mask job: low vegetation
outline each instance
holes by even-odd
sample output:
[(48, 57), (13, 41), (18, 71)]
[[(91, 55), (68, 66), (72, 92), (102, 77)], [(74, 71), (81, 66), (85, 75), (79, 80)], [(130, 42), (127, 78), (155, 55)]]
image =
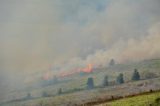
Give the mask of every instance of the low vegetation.
[(113, 59), (109, 67), (103, 67), (95, 69), (92, 73), (86, 73), (88, 74), (83, 73), (83, 76), (81, 73), (73, 76), (63, 78), (59, 78), (55, 76), (54, 76), (52, 80), (44, 83), (42, 86), (38, 86), (37, 88), (32, 88), (26, 91), (25, 89), (20, 91), (16, 90), (9, 95), (8, 97), (16, 94), (16, 99), (11, 98), (7, 101), (11, 101), (4, 105), (9, 106), (10, 102), (17, 104), (15, 105), (21, 104), (25, 104), (35, 106), (38, 104), (49, 104), (46, 106), (52, 106), (52, 104), (57, 105), (68, 104), (82, 104), (99, 98), (99, 97), (103, 98), (104, 97), (110, 98), (118, 96), (121, 96), (140, 93), (151, 90), (156, 90), (160, 89), (160, 82), (159, 84), (160, 78), (159, 79), (160, 73), (159, 74), (160, 65), (160, 60), (149, 60), (137, 63), (119, 64), (115, 64), (114, 60)]
[(106, 106), (160, 106), (160, 92), (157, 93), (156, 91), (156, 93), (152, 93), (138, 96), (130, 97), (125, 99), (114, 101), (103, 105)]

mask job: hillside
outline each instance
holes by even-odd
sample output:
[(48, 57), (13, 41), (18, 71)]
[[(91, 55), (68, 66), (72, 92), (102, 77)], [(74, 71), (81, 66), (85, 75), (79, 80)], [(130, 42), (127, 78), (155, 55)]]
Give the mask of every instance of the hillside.
[[(29, 92), (34, 99), (31, 99), (23, 101), (24, 100), (20, 101), (13, 102), (17, 105), (15, 106), (20, 106), (25, 104), (27, 105), (29, 104), (35, 106), (40, 103), (47, 104), (47, 106), (52, 106), (53, 104), (58, 105), (64, 105), (69, 103), (74, 104), (82, 104), (88, 101), (90, 101), (100, 97), (109, 97), (114, 95), (115, 96), (121, 95), (121, 96), (134, 93), (137, 93), (150, 90), (151, 89), (156, 90), (160, 89), (160, 77), (159, 79), (160, 74), (159, 69), (160, 71), (160, 59), (154, 59), (150, 60), (147, 60), (135, 63), (119, 64), (109, 67), (102, 67), (95, 69), (92, 73), (88, 74), (81, 75), (79, 74), (75, 74), (71, 76), (63, 78), (59, 78), (58, 80), (62, 82), (60, 82), (52, 85), (42, 86), (36, 86), (30, 85), (30, 88), (26, 88), (19, 90), (15, 90), (11, 92), (9, 92), (7, 96), (2, 100), (0, 101), (9, 101), (15, 99), (19, 100), (20, 99), (26, 97), (27, 93)], [(121, 85), (111, 85), (107, 87), (103, 88), (101, 87), (104, 76), (106, 75), (110, 78), (109, 79), (110, 82), (114, 82), (116, 78), (119, 73), (123, 73), (124, 75), (125, 83)], [(131, 76), (135, 68), (140, 72), (141, 78), (142, 80), (135, 82), (130, 82)], [(87, 80), (89, 77), (93, 77), (95, 86), (95, 89), (91, 90), (87, 90), (86, 88), (86, 84)], [(145, 79), (144, 73), (149, 73), (147, 72), (151, 72), (157, 75), (156, 76), (155, 78), (148, 79)], [(57, 96), (57, 92), (59, 88), (63, 88), (62, 89), (63, 94)], [(45, 92), (50, 95), (46, 97), (42, 97), (43, 92)], [(14, 103), (8, 103), (4, 106), (9, 106)]]
[(118, 100), (104, 104), (98, 105), (101, 106), (159, 106), (160, 104), (160, 92), (156, 92), (156, 93), (145, 94), (143, 95), (131, 97), (119, 100)]

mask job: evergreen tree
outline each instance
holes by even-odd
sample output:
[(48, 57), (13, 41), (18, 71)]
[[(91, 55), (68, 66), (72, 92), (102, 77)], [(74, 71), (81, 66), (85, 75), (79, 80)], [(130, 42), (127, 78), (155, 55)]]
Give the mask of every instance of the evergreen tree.
[(123, 75), (124, 74), (120, 73), (117, 78), (117, 83), (120, 84), (124, 83), (124, 80)]
[(110, 66), (114, 66), (115, 64), (115, 60), (113, 59), (111, 59), (109, 65)]
[(62, 88), (59, 88), (58, 91), (58, 95), (62, 94)]
[(43, 91), (42, 93), (42, 97), (48, 97), (49, 95), (48, 96), (47, 92)]
[(107, 74), (104, 78), (103, 83), (103, 85), (104, 87), (109, 85), (108, 78)]
[(90, 77), (89, 79), (88, 77), (87, 84), (87, 88), (89, 89), (93, 89), (94, 87), (94, 82), (92, 77)]
[(140, 75), (137, 69), (135, 69), (133, 75), (132, 76), (132, 80), (135, 81), (140, 80)]
[(57, 76), (54, 76), (53, 78), (53, 82), (54, 84), (58, 82), (58, 80)]

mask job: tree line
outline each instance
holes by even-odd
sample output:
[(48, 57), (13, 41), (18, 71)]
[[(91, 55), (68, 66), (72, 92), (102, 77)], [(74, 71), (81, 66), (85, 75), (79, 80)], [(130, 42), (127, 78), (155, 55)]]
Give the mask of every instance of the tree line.
[[(140, 80), (140, 75), (137, 69), (135, 69), (132, 75), (131, 79), (132, 81), (136, 81)], [(94, 87), (94, 79), (91, 77), (89, 77), (87, 81), (87, 89), (93, 89)], [(116, 83), (118, 84), (122, 84), (126, 81), (124, 81), (124, 77), (123, 73), (120, 73), (116, 78)], [(106, 77), (105, 75), (102, 83), (103, 88), (104, 87), (109, 86), (109, 82), (107, 74)]]
[[(83, 90), (87, 89), (91, 89), (96, 88), (95, 84), (94, 83), (94, 79), (93, 77), (89, 77), (87, 80), (86, 84), (86, 88), (78, 88), (72, 89), (68, 91), (63, 91), (63, 88), (58, 88), (57, 90), (57, 94), (55, 95), (60, 95), (62, 94), (74, 92)], [(117, 84), (121, 84), (125, 83), (124, 76), (124, 74), (123, 73), (119, 73), (116, 78), (114, 82), (109, 81), (109, 79), (108, 75), (105, 75), (103, 79), (102, 84), (101, 83), (100, 87), (105, 87)], [(130, 79), (132, 81), (137, 81), (143, 79), (142, 77), (141, 79), (141, 76), (138, 70), (136, 69), (135, 68)], [(147, 77), (146, 77), (147, 79), (151, 78), (155, 78), (157, 76), (152, 74), (154, 73), (147, 73)], [(46, 92), (42, 92), (42, 97), (48, 97), (53, 95), (50, 95)], [(58, 83), (58, 81), (57, 77), (54, 77), (53, 80), (54, 83)], [(30, 93), (28, 93), (26, 99), (28, 99), (32, 97)]]

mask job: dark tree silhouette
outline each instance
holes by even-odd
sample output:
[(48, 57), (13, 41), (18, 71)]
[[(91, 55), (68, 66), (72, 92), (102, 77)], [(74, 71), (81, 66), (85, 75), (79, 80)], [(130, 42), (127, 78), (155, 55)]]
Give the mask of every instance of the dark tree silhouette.
[(59, 88), (57, 93), (58, 95), (62, 94), (62, 88)]
[(111, 59), (109, 65), (110, 66), (114, 66), (115, 64), (115, 60), (113, 59)]
[(132, 80), (135, 81), (140, 80), (140, 75), (137, 69), (135, 69), (133, 75), (132, 76)]
[(42, 97), (48, 97), (49, 96), (44, 90), (42, 93)]
[(93, 89), (94, 87), (94, 82), (92, 77), (90, 77), (89, 79), (88, 77), (87, 84), (87, 88), (89, 89)]
[(104, 87), (109, 85), (108, 78), (107, 74), (104, 78), (102, 86), (103, 84)]
[(124, 82), (123, 74), (121, 72), (117, 77), (116, 82), (117, 80), (118, 85), (119, 84), (125, 83)]
[(55, 83), (53, 84), (58, 83), (58, 79), (57, 76), (54, 76), (53, 79), (53, 83)]

